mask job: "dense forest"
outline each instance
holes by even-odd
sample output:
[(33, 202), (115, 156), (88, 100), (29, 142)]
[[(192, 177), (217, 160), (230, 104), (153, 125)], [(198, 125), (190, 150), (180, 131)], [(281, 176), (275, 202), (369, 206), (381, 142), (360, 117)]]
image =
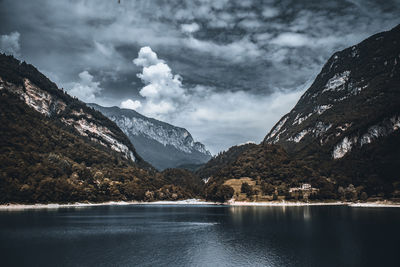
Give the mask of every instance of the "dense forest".
[[(209, 179), (205, 189), (206, 199), (215, 200), (220, 200), (220, 196), (216, 197), (216, 192), (224, 191), (227, 195), (224, 199), (230, 199), (233, 193), (227, 191), (225, 182), (229, 179), (239, 179), (243, 177), (247, 177), (255, 181), (257, 188), (260, 192), (251, 192), (248, 196), (255, 195), (277, 197), (281, 199), (292, 200), (296, 195), (289, 192), (291, 188), (298, 188), (305, 184), (310, 184), (315, 190), (309, 199), (322, 200), (344, 200), (389, 199), (397, 200), (400, 196), (400, 181), (393, 175), (399, 159), (396, 147), (392, 144), (399, 144), (399, 134), (386, 141), (369, 146), (344, 159), (336, 161), (325, 161), (317, 157), (310, 156), (305, 158), (299, 158), (295, 155), (288, 153), (279, 145), (260, 144), (249, 147), (237, 156), (229, 150), (216, 158), (213, 162), (218, 162), (207, 170), (205, 166), (196, 172), (201, 178), (205, 178), (204, 173), (208, 175)], [(377, 147), (382, 150), (382, 154), (377, 152)], [(230, 161), (220, 160), (218, 158), (230, 159)], [(301, 199), (303, 194), (299, 194)]]
[(165, 175), (152, 170), (147, 170), (139, 167), (119, 154), (89, 140), (77, 135), (74, 130), (60, 123), (56, 120), (49, 119), (33, 110), (16, 97), (1, 89), (0, 102), (0, 118), (1, 122), (0, 129), (0, 195), (0, 203), (13, 202), (32, 203), (90, 201), (97, 202), (113, 200), (144, 200), (167, 199), (172, 200), (198, 197), (202, 190), (200, 185), (195, 180), (195, 176), (188, 180), (176, 178), (189, 174), (185, 170), (176, 170), (180, 174), (175, 176), (173, 171), (165, 171)]

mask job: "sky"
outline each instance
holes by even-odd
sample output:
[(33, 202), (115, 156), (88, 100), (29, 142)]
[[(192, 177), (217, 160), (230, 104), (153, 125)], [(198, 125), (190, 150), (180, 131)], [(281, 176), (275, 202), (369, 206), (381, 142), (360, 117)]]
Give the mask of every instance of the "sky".
[(285, 0), (258, 1), (192, 0), (137, 1), (117, 0), (67, 0), (63, 1), (45, 0), (26, 1), (20, 0), (0, 0), (0, 51), (13, 55), (34, 65), (59, 86), (83, 101), (97, 103), (104, 106), (116, 106), (133, 109), (143, 114), (187, 129), (197, 141), (202, 142), (214, 154), (227, 149), (231, 146), (249, 141), (260, 142), (281, 116), (290, 111), (319, 72), (326, 61), (334, 52), (355, 44), (375, 33), (390, 29), (400, 23), (400, 0), (339, 0), (335, 1)]

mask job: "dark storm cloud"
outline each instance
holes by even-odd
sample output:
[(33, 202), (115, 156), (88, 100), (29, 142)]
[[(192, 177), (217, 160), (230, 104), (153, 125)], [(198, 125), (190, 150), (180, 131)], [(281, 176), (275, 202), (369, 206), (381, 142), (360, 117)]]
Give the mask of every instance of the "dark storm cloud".
[(175, 109), (158, 117), (187, 128), (199, 139), (204, 142), (215, 152), (234, 144), (251, 140), (260, 141), (272, 125), (293, 106), (304, 87), (319, 71), (326, 60), (334, 51), (343, 49), (377, 32), (390, 29), (400, 22), (400, 1), (359, 0), (317, 1), (272, 0), (268, 1), (205, 1), (147, 1), (100, 1), (78, 0), (62, 1), (40, 0), (33, 1), (11, 0), (0, 0), (0, 50), (16, 51), (21, 58), (33, 64), (61, 86), (69, 90), (86, 88), (87, 92), (81, 96), (105, 105), (117, 105), (129, 99), (142, 101), (143, 112), (149, 99), (139, 93), (145, 84), (135, 75), (142, 72), (142, 68), (132, 63), (141, 47), (148, 46), (168, 65), (173, 75), (179, 74), (183, 79), (182, 89), (186, 100), (190, 99), (190, 105), (182, 106), (182, 100), (175, 96), (176, 103), (169, 103)]

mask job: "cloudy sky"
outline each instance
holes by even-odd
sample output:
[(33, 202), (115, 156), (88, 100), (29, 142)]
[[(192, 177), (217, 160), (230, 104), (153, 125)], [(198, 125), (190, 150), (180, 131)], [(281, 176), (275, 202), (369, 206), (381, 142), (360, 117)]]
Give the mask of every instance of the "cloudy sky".
[(161, 1), (138, 0), (134, 1), (122, 0), (71, 0), (67, 1), (41, 0), (30, 1), (16, 0), (0, 0), (0, 50), (31, 63), (62, 87), (85, 102), (93, 102), (106, 106), (117, 106), (134, 109), (141, 113), (188, 129), (197, 141), (202, 141), (214, 154), (235, 144), (250, 141), (260, 142), (279, 118), (293, 107), (300, 96), (315, 77), (331, 54), (356, 43), (375, 33), (392, 28), (400, 22), (400, 0), (340, 0), (336, 1), (304, 0), (239, 1), (209, 0), (186, 1), (178, 0)]

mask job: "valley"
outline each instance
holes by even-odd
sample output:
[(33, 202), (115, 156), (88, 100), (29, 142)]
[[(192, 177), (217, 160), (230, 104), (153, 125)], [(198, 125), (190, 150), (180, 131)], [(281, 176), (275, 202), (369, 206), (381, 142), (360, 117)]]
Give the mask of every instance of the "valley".
[[(124, 110), (117, 107), (107, 108), (94, 104), (87, 104), (70, 96), (32, 66), (5, 55), (0, 55), (1, 138), (0, 203), (68, 203), (81, 202), (100, 203), (110, 201), (133, 202), (175, 201), (187, 199), (201, 199), (218, 203), (253, 202), (257, 203), (272, 202), (341, 203), (400, 201), (400, 183), (397, 170), (400, 160), (399, 110), (400, 106), (400, 25), (390, 31), (377, 34), (358, 44), (332, 55), (313, 83), (290, 112), (282, 117), (259, 145), (251, 143), (235, 146), (213, 157), (203, 144), (195, 142), (187, 130), (142, 115), (132, 110)], [(188, 170), (175, 168), (180, 165), (192, 166)]]

